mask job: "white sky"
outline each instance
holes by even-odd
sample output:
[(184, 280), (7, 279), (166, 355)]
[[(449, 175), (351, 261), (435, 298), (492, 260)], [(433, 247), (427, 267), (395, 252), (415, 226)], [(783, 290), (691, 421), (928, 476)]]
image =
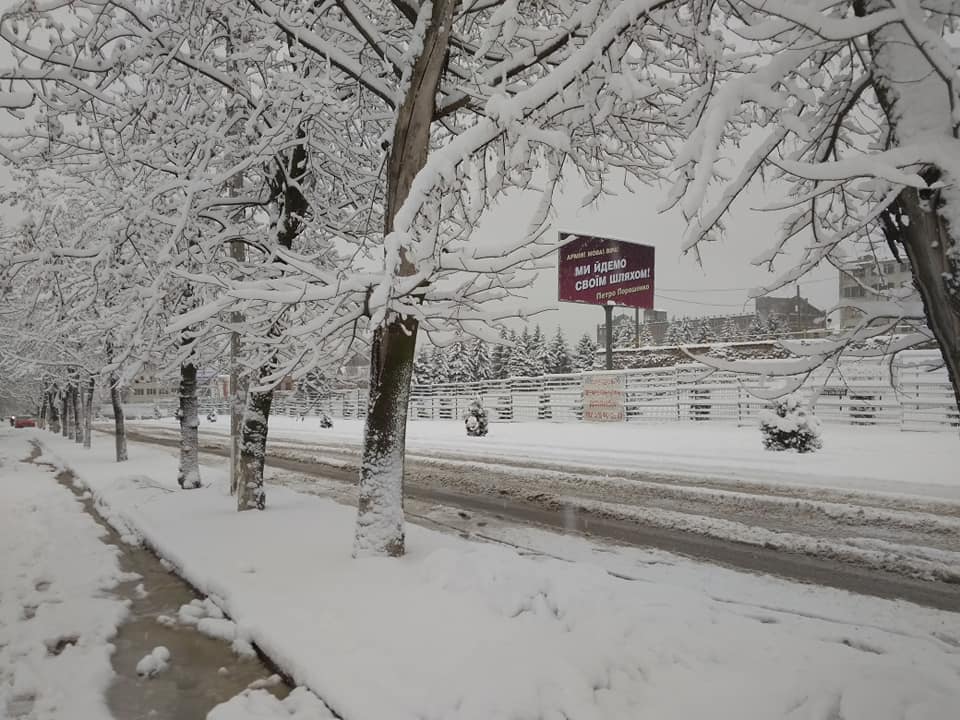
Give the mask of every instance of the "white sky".
[[(679, 249), (685, 223), (678, 212), (658, 213), (656, 209), (666, 195), (666, 188), (640, 187), (634, 193), (605, 198), (597, 207), (580, 208), (583, 189), (571, 186), (557, 205), (553, 228), (554, 236), (561, 231), (604, 236), (656, 247), (655, 280), (656, 309), (667, 311), (668, 317), (718, 315), (753, 311), (753, 301), (747, 298), (748, 289), (768, 284), (789, 268), (796, 255), (779, 257), (772, 273), (751, 264), (752, 259), (774, 244), (778, 233), (778, 224), (785, 214), (754, 210), (780, 198), (773, 190), (769, 195), (755, 182), (726, 219), (727, 234), (724, 241), (701, 245), (703, 267), (698, 266), (693, 255), (682, 256)], [(557, 302), (557, 272), (555, 268), (541, 273), (528, 294), (533, 304), (547, 304), (557, 309), (536, 316), (531, 320), (552, 334), (559, 323), (570, 341), (588, 331), (594, 337), (596, 325), (603, 322), (602, 307)], [(493, 210), (477, 230), (478, 238), (523, 232), (532, 205), (521, 198), (515, 197)], [(800, 282), (800, 294), (825, 311), (838, 302), (838, 281), (837, 270), (829, 266), (816, 269)], [(793, 295), (796, 287), (792, 285), (775, 295)], [(633, 309), (617, 308), (614, 313), (633, 313)]]

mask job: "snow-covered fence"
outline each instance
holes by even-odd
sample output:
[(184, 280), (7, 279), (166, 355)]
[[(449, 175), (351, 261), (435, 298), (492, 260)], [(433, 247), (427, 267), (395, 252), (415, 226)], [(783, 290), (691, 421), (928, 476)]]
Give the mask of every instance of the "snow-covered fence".
[[(936, 363), (936, 353), (917, 352), (903, 354), (891, 365), (882, 361), (852, 360), (844, 363), (830, 375), (825, 368), (814, 374), (800, 393), (808, 402), (816, 392), (815, 413), (826, 423), (898, 427), (904, 430), (948, 430), (960, 427), (960, 421), (945, 370), (930, 370)], [(770, 404), (753, 393), (779, 386), (780, 381), (710, 370), (702, 365), (692, 363), (672, 367), (611, 371), (624, 377), (624, 411), (627, 422), (724, 421), (747, 425), (758, 424), (758, 414)], [(408, 416), (412, 419), (461, 419), (472, 399), (480, 395), (492, 422), (535, 421), (575, 421), (583, 419), (583, 373), (457, 383), (413, 387)], [(336, 390), (321, 399), (306, 399), (294, 393), (278, 393), (274, 403), (275, 413), (295, 415), (321, 411), (340, 418), (363, 418), (366, 407), (366, 393), (363, 389)]]

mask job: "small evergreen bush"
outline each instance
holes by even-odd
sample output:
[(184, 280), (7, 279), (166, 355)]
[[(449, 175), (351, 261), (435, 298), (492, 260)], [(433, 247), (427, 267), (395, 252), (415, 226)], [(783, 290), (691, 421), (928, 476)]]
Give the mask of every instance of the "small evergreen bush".
[(469, 405), (464, 417), (467, 435), (473, 437), (481, 437), (486, 435), (488, 431), (488, 418), (486, 409), (483, 406), (479, 397), (476, 397)]
[(805, 411), (796, 395), (791, 394), (776, 400), (772, 409), (761, 411), (760, 417), (764, 448), (773, 451), (795, 450), (800, 453), (812, 452), (822, 447), (820, 420)]

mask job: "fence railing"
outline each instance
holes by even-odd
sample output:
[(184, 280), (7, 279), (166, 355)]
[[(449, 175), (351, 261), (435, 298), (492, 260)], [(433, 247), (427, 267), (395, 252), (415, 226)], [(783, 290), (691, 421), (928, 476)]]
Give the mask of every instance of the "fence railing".
[[(479, 396), (493, 422), (543, 421), (566, 422), (584, 419), (584, 383), (592, 376), (609, 374), (623, 376), (623, 418), (628, 422), (722, 421), (756, 425), (759, 413), (771, 404), (757, 395), (776, 387), (782, 381), (711, 370), (702, 365), (693, 363), (673, 367), (513, 378), (476, 382), (413, 386), (408, 413), (409, 418), (419, 420), (449, 420), (462, 418), (472, 400)], [(960, 419), (946, 371), (928, 369), (936, 364), (937, 354), (917, 351), (902, 354), (892, 365), (881, 361), (849, 360), (831, 372), (823, 368), (813, 374), (799, 393), (808, 402), (813, 401), (816, 415), (824, 422), (857, 425), (884, 426), (917, 431), (942, 431), (960, 428)], [(307, 397), (297, 392), (277, 392), (272, 407), (275, 415), (310, 415), (322, 412), (337, 418), (360, 419), (365, 416), (368, 395), (364, 389), (348, 389)], [(202, 412), (227, 412), (227, 405), (202, 403)]]

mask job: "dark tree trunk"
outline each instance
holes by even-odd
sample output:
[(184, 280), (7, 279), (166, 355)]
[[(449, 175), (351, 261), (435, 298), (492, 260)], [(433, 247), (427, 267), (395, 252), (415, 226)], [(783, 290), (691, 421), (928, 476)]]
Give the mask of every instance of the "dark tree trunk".
[(81, 405), (81, 400), (78, 383), (71, 384), (70, 390), (73, 415), (73, 431), (71, 436), (74, 441), (80, 445), (83, 441), (83, 437)]
[(61, 431), (64, 438), (69, 438), (69, 424), (70, 420), (68, 411), (69, 409), (69, 391), (63, 390), (61, 398)]
[(91, 442), (93, 415), (93, 408), (95, 385), (95, 377), (91, 375), (87, 383), (84, 407), (84, 435), (83, 439), (84, 447), (89, 449), (91, 446)]
[(115, 425), (115, 436), (116, 462), (123, 462), (128, 459), (124, 412), (119, 384), (119, 378), (115, 372), (110, 378), (110, 394), (114, 417)]
[[(403, 482), (406, 420), (418, 325), (415, 319), (396, 316), (391, 313), (374, 333), (371, 355), (370, 387), (361, 466), (354, 554), (401, 556), (404, 552)], [(437, 91), (444, 68), (456, 0), (433, 0), (431, 18), (424, 34), (422, 51), (415, 61), (408, 90), (398, 111), (388, 162), (385, 235), (393, 230), (395, 216), (407, 197), (416, 175), (426, 165)], [(413, 275), (417, 268), (404, 256), (400, 257), (399, 275)]]
[(188, 489), (195, 489), (201, 486), (199, 467), (198, 434), (199, 423), (196, 379), (197, 373), (196, 366), (191, 362), (187, 362), (181, 365), (181, 374), (179, 388), (180, 429), (181, 433), (178, 481), (181, 488)]
[[(243, 418), (238, 469), (237, 506), (239, 511), (255, 509), (263, 510), (265, 506), (265, 495), (263, 474), (265, 461), (269, 419), (273, 396), (273, 389), (261, 392), (248, 391), (246, 407)], [(261, 372), (261, 377), (270, 373), (270, 368), (264, 368)]]
[[(903, 188), (885, 221), (888, 240), (901, 242), (909, 258), (915, 284), (921, 296), (928, 325), (937, 341), (952, 384), (957, 405), (960, 411), (960, 228), (951, 227), (947, 218), (957, 215), (960, 199), (956, 189), (960, 178), (946, 175), (943, 168), (930, 165), (918, 173), (930, 184), (946, 181), (944, 189), (928, 190)], [(940, 134), (946, 144), (958, 140), (950, 100), (953, 90), (933, 68), (923, 47), (918, 46), (902, 24), (894, 23), (880, 28), (869, 34), (869, 46), (873, 57), (874, 89), (889, 126), (893, 145), (910, 144), (918, 134), (929, 144)], [(861, 16), (893, 8), (891, 0), (853, 0), (855, 14)], [(924, 22), (919, 3), (910, 3), (916, 20)], [(919, 92), (923, 94), (923, 104), (915, 102)]]
[(54, 395), (54, 391), (51, 390), (46, 393), (46, 397), (48, 409), (48, 428), (52, 433), (60, 433), (60, 417)]
[(38, 421), (38, 424), (41, 429), (46, 429), (47, 425), (47, 411), (48, 397), (45, 391), (42, 396), (41, 404)]

